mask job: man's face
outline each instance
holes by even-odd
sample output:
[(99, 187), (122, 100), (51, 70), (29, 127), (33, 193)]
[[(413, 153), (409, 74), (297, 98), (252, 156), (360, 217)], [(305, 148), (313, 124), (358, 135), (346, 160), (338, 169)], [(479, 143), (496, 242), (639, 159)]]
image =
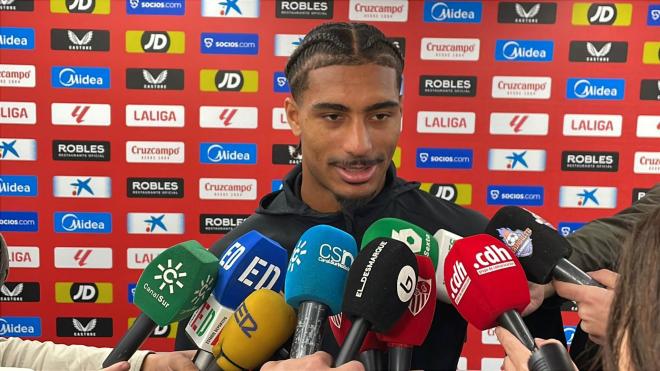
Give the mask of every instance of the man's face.
[(289, 98), (285, 103), (288, 119), (294, 134), (301, 138), (303, 158), (303, 182), (302, 189), (303, 199), (311, 206), (319, 211), (336, 211), (337, 200), (361, 200), (373, 198), (382, 188), (387, 170), (400, 135), (401, 111), (399, 92), (396, 81), (396, 71), (392, 68), (368, 64), (356, 66), (345, 66), (337, 65), (319, 68), (308, 72), (308, 88), (302, 92), (295, 102)]

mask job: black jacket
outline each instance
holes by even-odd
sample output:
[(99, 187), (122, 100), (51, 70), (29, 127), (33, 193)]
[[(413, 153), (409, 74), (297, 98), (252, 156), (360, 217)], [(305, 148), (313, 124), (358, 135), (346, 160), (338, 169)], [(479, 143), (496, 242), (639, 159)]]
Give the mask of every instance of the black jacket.
[[(267, 195), (261, 200), (257, 212), (214, 244), (210, 250), (219, 257), (232, 241), (251, 230), (256, 230), (280, 243), (290, 254), (302, 233), (314, 225), (325, 224), (344, 230), (355, 237), (359, 244), (366, 229), (376, 220), (386, 217), (396, 217), (417, 225), (432, 233), (442, 228), (463, 236), (467, 236), (483, 232), (488, 220), (481, 214), (435, 197), (419, 189), (419, 184), (396, 177), (394, 166), (390, 166), (383, 189), (372, 201), (352, 212), (320, 213), (313, 210), (302, 201), (300, 191), (302, 179), (300, 164), (286, 176), (282, 190)], [(412, 361), (412, 369), (420, 369), (455, 370), (465, 340), (466, 330), (466, 322), (451, 305), (438, 301), (432, 326), (424, 344), (420, 347), (415, 348)], [(188, 320), (182, 320), (179, 325), (176, 341), (176, 350), (193, 349), (194, 345), (184, 333)], [(323, 349), (336, 356), (338, 349), (330, 330), (325, 328)]]

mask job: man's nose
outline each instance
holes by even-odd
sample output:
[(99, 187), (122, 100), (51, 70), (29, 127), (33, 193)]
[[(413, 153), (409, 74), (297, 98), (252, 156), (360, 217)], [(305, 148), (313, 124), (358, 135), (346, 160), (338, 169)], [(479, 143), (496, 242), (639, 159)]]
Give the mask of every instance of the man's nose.
[(365, 123), (360, 119), (355, 119), (350, 125), (344, 139), (344, 147), (345, 151), (353, 156), (366, 156), (371, 152), (373, 148), (369, 130)]

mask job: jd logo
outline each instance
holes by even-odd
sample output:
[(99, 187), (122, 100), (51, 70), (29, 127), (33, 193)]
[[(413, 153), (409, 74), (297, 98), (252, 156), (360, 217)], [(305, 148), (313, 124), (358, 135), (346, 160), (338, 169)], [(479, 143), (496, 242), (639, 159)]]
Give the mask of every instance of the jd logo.
[(234, 315), (236, 321), (239, 326), (244, 334), (249, 338), (251, 338), (251, 333), (257, 330), (258, 327), (256, 322), (251, 315), (246, 306), (244, 302), (237, 309)]
[(616, 19), (617, 11), (615, 6), (611, 4), (601, 4), (595, 3), (590, 6), (588, 11), (588, 15), (589, 23), (595, 25), (609, 25), (613, 24)]
[(165, 32), (151, 32), (147, 31), (142, 34), (141, 40), (141, 44), (145, 52), (156, 52), (165, 53), (169, 49), (170, 41), (169, 35)]
[(219, 71), (216, 75), (215, 82), (218, 90), (233, 91), (240, 91), (243, 86), (243, 79), (242, 74), (238, 71)]
[(455, 202), (457, 198), (457, 190), (455, 186), (451, 184), (433, 184), (430, 189), (430, 193), (437, 197), (451, 202)]
[(94, 283), (73, 283), (70, 289), (70, 294), (73, 302), (95, 302), (98, 297), (98, 289)]
[(95, 0), (66, 0), (66, 4), (69, 11), (73, 13), (90, 13), (94, 10)]

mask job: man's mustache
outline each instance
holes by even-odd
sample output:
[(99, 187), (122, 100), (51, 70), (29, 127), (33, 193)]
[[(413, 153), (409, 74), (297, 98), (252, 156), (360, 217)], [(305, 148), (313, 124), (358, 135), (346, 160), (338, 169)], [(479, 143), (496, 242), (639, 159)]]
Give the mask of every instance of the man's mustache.
[(382, 157), (371, 158), (367, 158), (363, 157), (337, 160), (331, 159), (329, 162), (330, 165), (344, 168), (361, 167), (368, 167), (376, 165), (382, 163), (385, 159), (381, 156)]

